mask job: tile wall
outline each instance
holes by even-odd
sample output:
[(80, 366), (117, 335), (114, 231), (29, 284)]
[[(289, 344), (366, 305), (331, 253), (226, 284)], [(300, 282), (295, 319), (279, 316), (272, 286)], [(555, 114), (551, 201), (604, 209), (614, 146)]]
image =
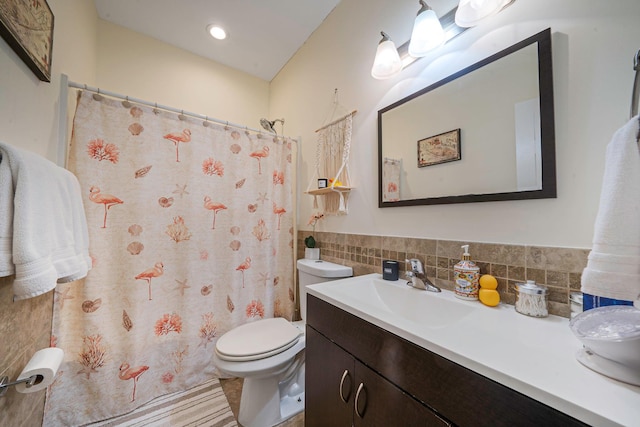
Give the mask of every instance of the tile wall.
[[(12, 277), (0, 278), (0, 376), (7, 376), (10, 382), (15, 381), (35, 352), (39, 350), (50, 346), (53, 298), (53, 292), (29, 299), (13, 302)], [(0, 397), (0, 425), (20, 427), (38, 427), (42, 425), (45, 400), (45, 390), (27, 394), (18, 393), (14, 387), (9, 387), (4, 397)]]
[[(461, 258), (463, 245), (469, 243), (471, 258), (480, 268), (480, 274), (491, 274), (497, 278), (502, 302), (514, 305), (515, 297), (514, 284), (533, 279), (538, 284), (547, 286), (549, 294), (549, 313), (570, 318), (569, 294), (574, 291), (579, 291), (582, 270), (586, 267), (589, 249), (581, 249), (469, 242), (348, 234), (325, 232), (315, 232), (314, 236), (321, 251), (321, 259), (350, 266), (354, 269), (354, 275), (362, 275), (372, 273), (381, 273), (382, 260), (388, 259), (402, 261), (408, 258), (417, 258), (422, 261), (430, 278), (436, 278), (435, 283), (443, 289), (453, 290), (453, 267)], [(298, 231), (298, 258), (304, 258), (304, 237), (311, 233), (308, 231)], [(404, 262), (400, 262), (401, 270), (404, 270)]]

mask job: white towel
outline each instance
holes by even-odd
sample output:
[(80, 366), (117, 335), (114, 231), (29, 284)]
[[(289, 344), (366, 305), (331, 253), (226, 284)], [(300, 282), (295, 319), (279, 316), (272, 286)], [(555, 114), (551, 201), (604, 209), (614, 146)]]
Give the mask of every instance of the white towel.
[(595, 224), (592, 250), (588, 258), (588, 263), (582, 274), (581, 290), (585, 293), (609, 298), (633, 301), (640, 299), (640, 152), (638, 141), (640, 121), (637, 115), (616, 132), (607, 147), (604, 176), (599, 209)]
[(58, 166), (39, 155), (0, 143), (0, 277), (16, 274), (13, 283), (14, 301), (37, 296), (54, 289), (57, 284), (84, 278), (91, 266), (87, 225), (78, 181), (72, 173)]

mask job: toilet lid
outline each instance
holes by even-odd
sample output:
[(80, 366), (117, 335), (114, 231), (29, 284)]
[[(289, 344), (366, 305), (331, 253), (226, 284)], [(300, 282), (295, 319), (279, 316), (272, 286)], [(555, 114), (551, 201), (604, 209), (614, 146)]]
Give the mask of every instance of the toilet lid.
[(294, 345), (302, 334), (300, 330), (283, 318), (272, 318), (244, 324), (226, 333), (217, 340), (215, 351), (222, 360), (244, 361), (255, 360), (271, 356), (282, 352)]

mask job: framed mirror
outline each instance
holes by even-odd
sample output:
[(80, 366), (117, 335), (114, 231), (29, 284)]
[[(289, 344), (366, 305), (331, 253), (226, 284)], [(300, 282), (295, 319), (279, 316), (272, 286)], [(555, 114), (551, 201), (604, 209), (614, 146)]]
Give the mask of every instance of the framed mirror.
[(378, 111), (378, 143), (379, 207), (386, 207), (549, 198), (556, 198), (555, 145), (551, 31), (546, 29)]

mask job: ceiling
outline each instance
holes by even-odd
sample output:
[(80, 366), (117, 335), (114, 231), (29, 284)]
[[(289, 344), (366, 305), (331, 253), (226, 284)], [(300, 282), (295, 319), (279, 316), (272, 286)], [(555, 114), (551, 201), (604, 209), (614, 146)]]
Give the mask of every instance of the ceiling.
[[(175, 46), (268, 81), (272, 80), (280, 70), (341, 0), (106, 0), (94, 0), (100, 18)], [(225, 28), (228, 35), (226, 39), (221, 41), (213, 39), (205, 29), (210, 24), (217, 24)]]

